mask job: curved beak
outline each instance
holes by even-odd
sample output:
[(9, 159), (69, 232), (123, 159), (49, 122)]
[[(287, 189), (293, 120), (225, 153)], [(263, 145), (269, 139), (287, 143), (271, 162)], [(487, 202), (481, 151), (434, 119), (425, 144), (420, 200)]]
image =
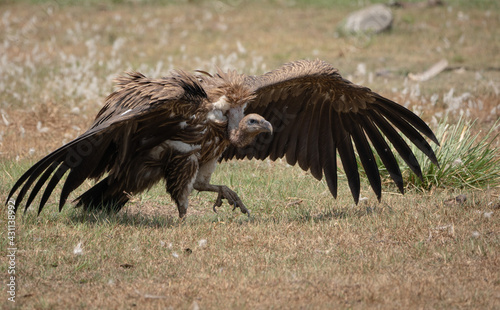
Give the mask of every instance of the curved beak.
[(260, 132), (268, 132), (272, 134), (273, 134), (273, 128), (271, 123), (265, 120), (262, 120), (260, 126), (261, 124), (262, 131)]

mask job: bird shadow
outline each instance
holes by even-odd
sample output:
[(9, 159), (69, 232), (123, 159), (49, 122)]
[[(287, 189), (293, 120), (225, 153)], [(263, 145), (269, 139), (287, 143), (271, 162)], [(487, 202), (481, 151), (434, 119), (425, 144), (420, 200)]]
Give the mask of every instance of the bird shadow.
[(162, 214), (143, 214), (136, 212), (121, 211), (117, 213), (112, 213), (104, 211), (87, 211), (79, 210), (74, 212), (68, 217), (68, 221), (72, 223), (85, 223), (91, 225), (100, 225), (104, 224), (119, 225), (139, 227), (162, 228), (169, 228), (178, 226), (184, 222), (178, 216), (174, 216)]
[[(192, 225), (204, 221), (195, 214), (188, 215), (189, 220), (180, 219), (176, 213), (168, 214), (164, 212), (150, 213), (151, 212), (143, 213), (138, 210), (132, 210), (126, 209), (116, 213), (112, 213), (104, 211), (93, 211), (75, 210), (67, 217), (69, 222), (73, 223), (84, 223), (92, 225), (97, 225), (106, 224), (156, 228), (171, 228), (186, 224)], [(236, 216), (230, 213), (226, 214), (217, 214), (213, 217), (201, 216), (210, 222), (231, 222), (243, 224), (250, 224), (257, 225), (261, 223), (269, 221), (275, 222), (314, 222), (316, 223), (342, 219), (355, 218), (360, 218), (382, 213), (392, 209), (387, 205), (367, 205), (352, 207), (333, 208), (319, 213), (312, 210), (302, 210), (297, 213), (278, 216), (268, 216), (256, 214), (249, 216)]]
[(366, 204), (366, 205), (354, 207), (355, 208), (349, 207), (337, 208), (328, 210), (318, 213), (304, 212), (297, 216), (295, 220), (299, 222), (311, 222), (311, 221), (316, 223), (342, 219), (355, 218), (360, 218), (372, 216), (375, 214), (379, 214), (392, 209), (387, 205), (370, 205)]

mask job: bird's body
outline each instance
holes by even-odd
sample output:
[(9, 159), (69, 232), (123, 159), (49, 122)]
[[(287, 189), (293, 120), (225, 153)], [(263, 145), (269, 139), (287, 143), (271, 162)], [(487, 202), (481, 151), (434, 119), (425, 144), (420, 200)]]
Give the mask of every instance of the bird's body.
[(367, 135), (401, 192), (403, 188), (399, 167), (382, 134), (390, 141), (415, 173), (420, 174), (420, 168), (408, 146), (394, 128), (395, 126), (436, 163), (434, 152), (419, 132), (437, 142), (432, 132), (422, 120), (405, 108), (369, 90), (344, 80), (332, 66), (322, 61), (296, 61), (261, 76), (249, 76), (219, 71), (213, 76), (205, 73), (196, 75), (180, 71), (159, 79), (150, 79), (139, 73), (131, 73), (117, 79), (118, 89), (110, 95), (91, 126), (84, 134), (40, 160), (19, 179), (9, 194), (9, 199), (20, 188), (16, 201), (16, 208), (31, 188), (26, 209), (46, 183), (39, 207), (40, 212), (57, 184), (66, 173), (70, 171), (62, 188), (59, 207), (63, 207), (70, 193), (88, 179), (101, 180), (75, 201), (86, 209), (107, 209), (118, 210), (129, 200), (129, 195), (142, 192), (160, 181), (165, 180), (166, 189), (176, 203), (181, 217), (185, 216), (188, 205), (188, 197), (192, 190), (218, 192), (215, 206), (221, 206), (223, 197), (244, 213), (248, 211), (235, 192), (225, 186), (209, 184), (218, 161), (236, 158), (276, 159), (284, 157), (292, 165), (297, 163), (319, 180), (325, 175), (331, 193), (336, 196), (337, 182), (336, 149), (339, 153), (356, 203), (359, 196), (360, 181), (352, 141), (355, 145), (372, 187), (380, 199), (381, 191), (380, 177)]

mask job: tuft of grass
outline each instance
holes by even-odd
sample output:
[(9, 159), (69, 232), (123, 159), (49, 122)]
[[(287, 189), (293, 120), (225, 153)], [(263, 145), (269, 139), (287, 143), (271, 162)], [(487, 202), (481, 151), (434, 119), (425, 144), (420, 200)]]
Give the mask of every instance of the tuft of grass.
[[(499, 120), (492, 126), (486, 134), (481, 135), (481, 131), (473, 131), (476, 121), (467, 120), (461, 117), (455, 124), (449, 124), (446, 117), (440, 122), (434, 131), (440, 145), (435, 151), (439, 163), (439, 167), (432, 163), (428, 157), (424, 154), (413, 144), (407, 140), (421, 167), (423, 177), (421, 179), (411, 171), (407, 165), (398, 157), (403, 178), (407, 186), (427, 190), (433, 187), (482, 189), (500, 186), (500, 148), (494, 144), (499, 135), (498, 130), (500, 126)], [(383, 182), (392, 183), (390, 176), (379, 157), (376, 158)]]
[(440, 142), (440, 146), (437, 150), (437, 157), (440, 164), (440, 169), (430, 163), (430, 160), (424, 158), (420, 154), (422, 164), (423, 180), (413, 177), (408, 178), (410, 183), (424, 188), (430, 188), (431, 186), (446, 187), (457, 187), (459, 188), (468, 187), (477, 189), (498, 186), (500, 185), (500, 150), (498, 146), (493, 144), (499, 136), (498, 129), (500, 125), (498, 120), (483, 137), (479, 131), (475, 133), (472, 129), (477, 122), (468, 120), (461, 117), (456, 124), (450, 125), (446, 123), (446, 119), (440, 123), (435, 132)]

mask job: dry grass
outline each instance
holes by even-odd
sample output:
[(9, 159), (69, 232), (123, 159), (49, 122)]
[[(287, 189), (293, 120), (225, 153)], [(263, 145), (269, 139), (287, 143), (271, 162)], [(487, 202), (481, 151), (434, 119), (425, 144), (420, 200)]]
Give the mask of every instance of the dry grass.
[[(279, 162), (232, 162), (221, 165), (213, 179), (235, 189), (253, 212), (252, 219), (231, 211), (227, 205), (216, 214), (210, 210), (214, 195), (194, 193), (186, 222), (179, 223), (173, 203), (165, 196), (162, 185), (137, 197), (118, 215), (109, 217), (101, 214), (85, 215), (68, 207), (60, 214), (56, 212), (55, 198), (39, 218), (34, 209), (16, 219), (17, 303), (9, 303), (4, 290), (1, 305), (20, 309), (113, 308), (188, 308), (453, 308), (492, 309), (500, 307), (500, 263), (499, 186), (484, 190), (441, 188), (426, 192), (411, 191), (402, 198), (388, 184), (380, 205), (364, 183), (361, 205), (354, 206), (344, 179), (338, 200), (333, 200), (324, 182), (317, 182), (307, 173)], [(487, 130), (500, 115), (500, 64), (497, 59), (500, 48), (500, 12), (494, 4), (478, 7), (464, 4), (426, 10), (397, 10), (393, 31), (376, 37), (338, 37), (335, 26), (353, 6), (292, 6), (290, 1), (254, 4), (202, 1), (164, 5), (112, 4), (80, 6), (48, 1), (37, 4), (0, 4), (0, 170), (0, 199), (4, 199), (15, 180), (38, 158), (84, 131), (112, 88), (112, 77), (131, 68), (157, 77), (174, 68), (213, 70), (216, 65), (252, 74), (259, 74), (290, 60), (318, 57), (335, 64), (344, 75), (418, 111), (433, 124), (447, 113), (452, 121), (463, 115), (469, 119), (480, 118), (474, 131)], [(445, 71), (429, 82), (417, 83), (405, 79), (408, 72), (420, 72), (445, 57), (452, 67), (465, 69)], [(0, 273), (7, 278), (7, 256), (1, 256)], [(463, 203), (445, 202), (461, 193), (469, 198)], [(82, 254), (74, 254), (74, 248), (81, 242)], [(7, 249), (7, 241), (2, 232), (1, 247)]]

